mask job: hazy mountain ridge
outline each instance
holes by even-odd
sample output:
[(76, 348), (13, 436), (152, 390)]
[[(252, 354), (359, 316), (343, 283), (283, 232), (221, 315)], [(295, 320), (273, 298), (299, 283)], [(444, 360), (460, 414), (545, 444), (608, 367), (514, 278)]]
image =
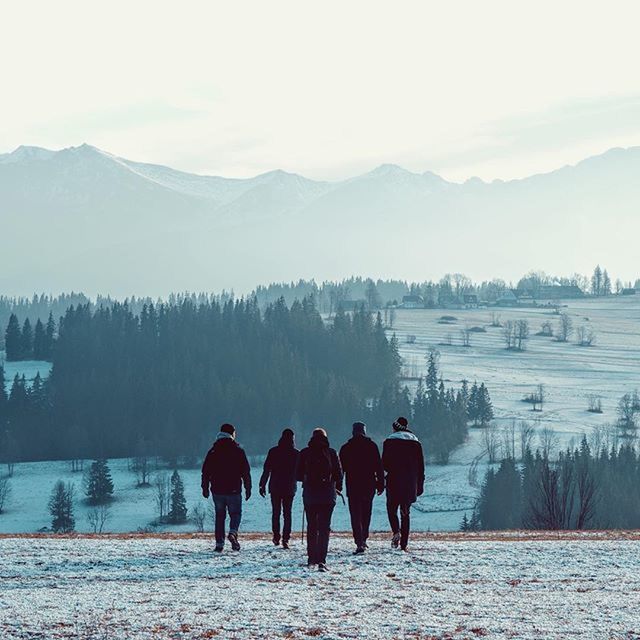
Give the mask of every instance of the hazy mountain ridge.
[[(640, 231), (640, 148), (614, 149), (571, 166), (517, 180), (485, 182), (476, 179), (454, 184), (430, 172), (416, 173), (388, 163), (362, 175), (336, 182), (324, 182), (277, 170), (246, 179), (191, 174), (166, 167), (123, 159), (86, 144), (57, 151), (23, 146), (0, 157), (0, 217), (5, 268), (0, 273), (0, 292), (13, 293), (45, 289), (157, 294), (167, 290), (235, 288), (248, 291), (259, 282), (306, 277), (329, 278), (361, 273), (415, 279), (435, 277), (447, 271), (463, 271), (476, 278), (514, 277), (533, 267), (561, 273), (590, 269), (595, 262), (606, 261), (611, 271), (630, 278), (635, 274), (635, 237)], [(601, 255), (604, 248), (614, 251), (619, 264)]]

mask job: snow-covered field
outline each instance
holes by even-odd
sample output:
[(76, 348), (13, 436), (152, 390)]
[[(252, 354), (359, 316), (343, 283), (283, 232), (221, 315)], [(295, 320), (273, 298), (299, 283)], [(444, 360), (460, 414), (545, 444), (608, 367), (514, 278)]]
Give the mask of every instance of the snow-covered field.
[[(590, 435), (595, 427), (615, 422), (616, 404), (622, 395), (640, 387), (640, 295), (627, 297), (567, 301), (562, 310), (572, 318), (574, 329), (584, 324), (596, 334), (596, 341), (593, 347), (579, 347), (574, 335), (566, 345), (535, 334), (545, 320), (557, 326), (558, 318), (550, 309), (538, 308), (447, 310), (397, 310), (394, 328), (408, 371), (413, 375), (424, 374), (426, 353), (432, 345), (440, 350), (440, 371), (448, 383), (458, 385), (463, 379), (486, 382), (492, 398), (498, 426), (505, 427), (514, 419), (535, 422), (538, 435), (547, 426), (558, 434), (558, 447), (577, 441), (583, 434)], [(454, 452), (448, 466), (428, 465), (426, 493), (413, 508), (414, 528), (424, 531), (456, 530), (465, 512), (470, 512), (486, 469), (481, 430), (472, 429), (467, 442)], [(71, 473), (66, 462), (18, 464), (12, 483), (13, 495), (5, 514), (0, 515), (0, 533), (33, 532), (50, 524), (46, 506), (51, 489), (58, 478), (73, 482), (81, 494), (81, 476)], [(153, 489), (138, 489), (125, 460), (111, 461), (117, 495), (106, 530), (116, 532), (134, 531), (148, 526), (156, 518)], [(532, 332), (524, 352), (516, 353), (505, 350), (501, 329), (490, 326), (492, 312), (499, 314), (501, 321), (527, 319)], [(258, 496), (256, 491), (244, 511), (244, 530), (263, 531), (269, 528), (269, 503)], [(33, 363), (5, 363), (8, 382), (16, 372), (31, 378), (39, 371), (44, 375), (49, 364)], [(188, 507), (203, 503), (199, 493), (199, 474), (197, 470), (184, 470)], [(544, 384), (547, 398), (542, 412), (531, 412), (531, 406), (520, 400), (539, 383)], [(373, 524), (375, 530), (386, 530), (387, 524), (383, 497), (375, 500)], [(334, 529), (349, 529), (348, 510), (339, 502), (334, 515)], [(79, 531), (89, 531), (86, 506), (77, 502), (76, 524)], [(461, 347), (460, 330), (466, 327), (483, 327), (487, 332), (471, 333), (471, 348)], [(588, 396), (592, 394), (601, 397), (604, 413), (596, 415), (587, 411)], [(437, 322), (443, 314), (457, 317), (455, 324), (445, 325)], [(254, 468), (253, 475), (256, 487), (260, 471)], [(301, 514), (301, 505), (295, 502), (296, 518)], [(417, 337), (414, 344), (407, 343), (408, 334)], [(372, 434), (379, 442), (386, 434)], [(450, 333), (452, 345), (443, 344)], [(194, 529), (191, 524), (181, 529)]]
[(213, 555), (211, 539), (177, 537), (116, 539), (0, 538), (0, 637), (7, 640), (64, 639), (84, 640), (245, 638), (332, 639), (361, 638), (453, 640), (480, 638), (631, 640), (640, 638), (640, 542), (636, 536), (584, 535), (557, 539), (524, 535), (520, 540), (508, 536), (414, 537), (411, 553), (390, 550), (386, 537), (374, 540), (366, 556), (350, 556), (351, 542), (343, 537), (332, 537), (329, 559), (330, 572), (323, 574), (306, 569), (304, 552), (299, 540), (289, 552), (274, 548), (264, 535), (242, 540), (242, 552)]
[[(76, 491), (75, 511), (76, 531), (83, 532), (93, 531), (87, 519), (90, 508), (84, 503), (82, 473), (72, 473), (67, 462), (17, 463), (11, 482), (12, 492), (5, 510), (0, 516), (0, 533), (33, 533), (51, 524), (47, 504), (53, 486), (59, 479), (74, 484)], [(110, 517), (104, 530), (111, 532), (130, 532), (149, 527), (157, 517), (154, 487), (138, 488), (135, 474), (128, 470), (128, 461), (123, 459), (109, 461), (114, 483), (114, 500), (110, 508)], [(413, 510), (413, 526), (417, 531), (457, 529), (465, 511), (440, 511), (444, 509), (472, 508), (473, 492), (457, 501), (450, 494), (442, 495), (435, 478), (444, 468), (430, 468), (435, 481), (428, 483), (426, 495), (422, 497)], [(258, 483), (261, 471), (260, 467), (252, 469), (254, 491), (250, 501), (244, 503), (242, 529), (246, 531), (269, 531), (271, 526), (271, 502), (258, 496)], [(200, 472), (196, 469), (179, 470), (184, 481), (187, 504), (190, 511), (198, 504), (207, 509), (207, 530), (213, 530), (212, 502), (202, 499), (200, 487)], [(387, 531), (388, 527), (384, 497), (377, 497), (374, 503), (373, 530)], [(333, 516), (333, 528), (338, 531), (350, 530), (349, 510), (339, 500)], [(300, 529), (302, 512), (300, 491), (294, 503), (294, 527)], [(160, 528), (171, 531), (195, 531), (192, 522), (184, 525)], [(152, 473), (152, 480), (159, 474), (168, 473), (166, 469)]]
[(37, 361), (3, 362), (3, 352), (0, 352), (0, 363), (3, 367), (5, 376), (5, 387), (7, 392), (9, 392), (13, 383), (14, 378), (17, 373), (20, 376), (24, 375), (27, 382), (30, 384), (39, 372), (41, 377), (45, 378), (49, 375), (51, 368), (51, 363), (44, 361)]
[[(457, 385), (464, 379), (485, 383), (489, 389), (498, 420), (539, 419), (542, 426), (551, 426), (566, 439), (580, 437), (594, 426), (615, 421), (617, 401), (625, 393), (640, 388), (640, 295), (624, 297), (565, 301), (561, 310), (571, 318), (575, 332), (568, 343), (559, 343), (548, 337), (535, 336), (543, 322), (549, 321), (555, 330), (559, 319), (552, 310), (543, 308), (486, 308), (463, 310), (398, 310), (394, 328), (409, 373), (425, 374), (425, 354), (432, 345), (440, 351), (440, 368), (445, 380)], [(492, 313), (498, 314), (502, 323), (511, 320), (528, 320), (530, 328), (530, 337), (523, 352), (506, 351), (501, 328), (490, 326)], [(543, 412), (534, 414), (528, 404), (521, 402), (522, 397), (540, 383), (544, 384), (547, 397)], [(595, 332), (596, 340), (591, 348), (576, 345), (576, 332), (581, 325)], [(471, 347), (461, 347), (460, 331), (465, 328), (482, 327), (487, 333), (471, 333)], [(587, 413), (588, 395), (596, 395), (602, 398), (603, 414)], [(437, 321), (444, 315), (450, 315), (458, 319), (452, 324), (441, 324)], [(414, 345), (406, 342), (407, 335), (417, 336)], [(452, 346), (445, 344), (447, 334), (451, 335)]]

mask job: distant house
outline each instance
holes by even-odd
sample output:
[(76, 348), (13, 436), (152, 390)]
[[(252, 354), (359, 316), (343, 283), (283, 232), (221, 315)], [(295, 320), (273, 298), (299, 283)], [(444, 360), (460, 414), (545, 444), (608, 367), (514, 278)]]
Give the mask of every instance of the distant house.
[(542, 300), (549, 300), (572, 299), (584, 297), (584, 293), (577, 285), (541, 285), (535, 295), (536, 298)]
[(470, 294), (463, 294), (463, 301), (466, 307), (476, 307), (478, 304), (478, 298), (477, 294), (473, 293), (468, 293)]
[(407, 295), (403, 296), (402, 303), (402, 308), (407, 309), (415, 309), (424, 308), (424, 301), (422, 296), (416, 295)]
[(621, 292), (621, 295), (627, 296), (631, 295), (635, 295), (637, 292), (638, 291), (634, 288), (623, 288)]
[(514, 289), (506, 289), (502, 294), (496, 301), (497, 306), (516, 306), (518, 303), (518, 297)]

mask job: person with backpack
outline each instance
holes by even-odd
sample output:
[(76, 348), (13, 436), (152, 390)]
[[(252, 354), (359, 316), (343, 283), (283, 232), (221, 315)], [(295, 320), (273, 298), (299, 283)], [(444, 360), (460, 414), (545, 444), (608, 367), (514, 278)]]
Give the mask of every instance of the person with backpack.
[[(270, 449), (266, 458), (259, 484), (259, 492), (262, 497), (266, 497), (267, 483), (272, 505), (272, 524), (273, 542), (277, 547), (282, 539), (282, 548), (289, 549), (292, 525), (292, 506), (297, 487), (296, 478), (296, 466), (299, 451), (295, 447), (295, 436), (293, 430), (288, 428), (283, 430), (282, 434), (277, 446)], [(280, 532), (280, 522), (281, 512), (283, 516), (282, 538)]]
[(362, 422), (354, 422), (352, 429), (352, 437), (342, 446), (339, 456), (346, 479), (346, 488), (350, 514), (353, 535), (356, 546), (355, 554), (362, 554), (366, 551), (373, 505), (373, 501), (376, 491), (379, 496), (384, 492), (384, 472), (380, 454), (377, 444), (366, 435), (366, 425)]
[(207, 454), (202, 467), (201, 484), (203, 497), (207, 499), (212, 495), (215, 509), (215, 526), (216, 552), (222, 552), (225, 544), (225, 524), (227, 512), (230, 518), (230, 522), (228, 538), (234, 551), (239, 551), (238, 531), (241, 522), (242, 510), (242, 485), (244, 484), (246, 501), (250, 499), (252, 486), (250, 470), (250, 466), (244, 449), (236, 442), (236, 431), (234, 426), (230, 424), (223, 424), (212, 447)]
[(322, 428), (315, 428), (307, 447), (302, 450), (298, 457), (296, 477), (303, 484), (303, 502), (308, 524), (307, 533), (308, 567), (318, 566), (318, 570), (323, 572), (328, 570), (326, 560), (328, 549), (332, 514), (335, 507), (337, 495), (342, 491), (343, 474), (339, 458), (335, 450), (330, 447), (326, 431)]
[[(387, 508), (388, 516), (393, 535), (391, 544), (394, 549), (400, 547), (403, 551), (407, 550), (410, 527), (410, 507), (424, 491), (425, 472), (423, 451), (422, 446), (417, 437), (409, 430), (407, 418), (399, 417), (393, 424), (393, 431), (384, 442), (382, 460), (386, 476)], [(400, 509), (400, 522), (397, 516)]]

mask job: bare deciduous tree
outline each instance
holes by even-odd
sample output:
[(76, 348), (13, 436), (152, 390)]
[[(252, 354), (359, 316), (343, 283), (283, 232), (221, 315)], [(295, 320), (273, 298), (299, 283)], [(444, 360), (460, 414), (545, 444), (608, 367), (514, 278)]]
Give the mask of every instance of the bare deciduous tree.
[(483, 442), (485, 450), (488, 456), (488, 460), (490, 464), (497, 462), (500, 448), (500, 440), (496, 424), (492, 423), (483, 430)]
[(559, 442), (559, 439), (555, 431), (549, 427), (545, 427), (538, 433), (540, 447), (543, 457), (549, 459), (557, 447)]
[(464, 327), (466, 328), (461, 329), (460, 334), (461, 334), (462, 346), (466, 347), (470, 347), (471, 333), (470, 329), (468, 327)]
[(155, 494), (155, 499), (159, 520), (162, 521), (168, 513), (170, 492), (170, 480), (169, 475), (165, 473), (162, 473), (157, 475), (154, 482)]
[(618, 416), (618, 427), (622, 437), (629, 438), (635, 437), (637, 428), (636, 417), (637, 410), (635, 406), (633, 395), (629, 393), (623, 395), (618, 404), (617, 410)]
[(5, 477), (0, 478), (0, 514), (2, 514), (7, 504), (10, 497), (11, 491), (11, 484), (9, 478)]
[(600, 397), (594, 394), (587, 395), (588, 405), (588, 412), (601, 414), (603, 412), (602, 405), (602, 401)]
[(586, 325), (581, 325), (577, 331), (577, 341), (580, 346), (588, 347), (593, 345), (595, 343), (596, 337), (595, 333), (592, 329), (585, 326)]
[(102, 504), (90, 509), (87, 514), (87, 520), (93, 532), (99, 534), (103, 533), (106, 524), (110, 518), (111, 513), (109, 504)]
[(201, 504), (197, 504), (190, 509), (190, 518), (196, 529), (200, 533), (204, 532), (204, 526), (207, 515), (206, 511)]
[(518, 426), (520, 449), (520, 456), (521, 460), (525, 458), (526, 452), (530, 449), (535, 433), (535, 427), (526, 421), (521, 421)]
[(516, 420), (514, 419), (502, 430), (502, 450), (504, 458), (508, 458), (515, 461), (516, 459), (516, 435), (517, 431)]
[(569, 339), (573, 331), (573, 323), (570, 317), (566, 313), (562, 313), (558, 316), (560, 317), (558, 329), (556, 332), (555, 337), (556, 341), (561, 342), (567, 342)]

